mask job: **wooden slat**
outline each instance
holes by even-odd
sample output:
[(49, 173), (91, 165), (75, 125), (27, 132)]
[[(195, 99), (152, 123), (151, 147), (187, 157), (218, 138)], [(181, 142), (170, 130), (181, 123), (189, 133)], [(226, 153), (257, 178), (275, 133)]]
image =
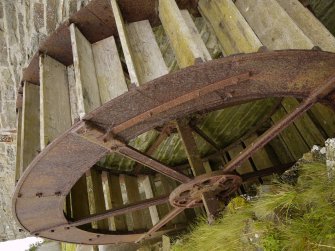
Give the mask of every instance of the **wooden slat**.
[(116, 0), (111, 0), (111, 4), (117, 28), (119, 37), (121, 44), (124, 56), (127, 66), (131, 84), (139, 85), (139, 82), (137, 74), (133, 63), (134, 61), (132, 53), (130, 49), (130, 48), (127, 31), (125, 27), (124, 21), (118, 5)]
[(198, 176), (202, 174), (206, 173), (206, 171), (203, 165), (202, 160), (195, 141), (191, 128), (188, 126), (188, 122), (187, 120), (183, 120), (181, 121), (177, 121), (177, 128), (182, 141), (185, 147), (184, 149), (185, 151), (194, 176)]
[[(210, 59), (208, 50), (204, 45), (196, 29), (190, 29), (193, 22), (188, 13), (184, 13), (184, 18), (183, 16), (174, 0), (169, 1), (159, 0), (159, 14), (162, 24), (172, 46), (180, 68), (184, 68), (195, 64), (197, 60), (205, 61)], [(182, 141), (194, 176), (197, 176), (206, 173), (203, 163), (190, 127), (187, 120), (177, 121), (177, 128)], [(203, 194), (203, 200), (205, 208), (209, 216), (212, 217), (216, 214), (219, 207), (218, 201), (209, 199), (211, 197)]]
[(154, 35), (152, 29), (148, 20), (138, 22), (130, 23), (127, 27), (129, 42), (131, 50), (133, 57), (133, 63), (137, 73), (138, 80), (140, 85), (150, 81), (163, 75), (168, 74), (168, 70), (165, 64), (164, 60), (162, 56)]
[(78, 97), (78, 108), (80, 117), (82, 117), (87, 113), (93, 110), (101, 105), (98, 83), (96, 76), (95, 66), (93, 58), (92, 47), (88, 40), (83, 36), (75, 24), (71, 24), (70, 28), (73, 56), (74, 65), (76, 80), (76, 89)]
[[(147, 199), (152, 198), (154, 197), (154, 193), (152, 188), (151, 181), (149, 176), (146, 175), (141, 177), (142, 186), (143, 186), (145, 194), (145, 198)], [(152, 223), (152, 225), (155, 225), (159, 220), (159, 216), (158, 211), (156, 206), (153, 206), (149, 207), (150, 216)]]
[(314, 45), (318, 46), (323, 50), (333, 52), (335, 52), (335, 39), (333, 35), (329, 31), (312, 13), (297, 0), (276, 0), (278, 3), (286, 12), (303, 32), (313, 43)]
[[(236, 169), (236, 170), (239, 174), (243, 174), (253, 172), (253, 169), (251, 164), (248, 159), (246, 161), (242, 163), (243, 164)], [(243, 151), (244, 149), (242, 145), (237, 145), (237, 146), (230, 150), (228, 152), (231, 159), (239, 155), (239, 153)]]
[[(92, 214), (105, 212), (106, 208), (104, 196), (102, 181), (101, 173), (94, 169), (91, 169), (89, 173), (90, 173), (90, 177), (92, 182), (92, 188), (94, 200), (94, 211), (90, 213)], [(99, 230), (109, 230), (108, 219), (104, 219), (97, 222), (97, 226)]]
[(257, 51), (262, 45), (258, 38), (240, 13), (234, 4), (232, 0), (218, 0), (214, 1), (200, 0), (199, 3), (199, 9), (203, 17), (206, 18), (212, 27), (223, 49), (223, 53), (226, 55), (229, 55), (237, 53), (248, 53)]
[(17, 133), (16, 152), (16, 165), (15, 178), (15, 182), (17, 182), (21, 176), (21, 170), (20, 166), (21, 160), (21, 142), (22, 124), (22, 108), (18, 108), (17, 115)]
[(92, 45), (94, 59), (97, 78), (100, 93), (101, 103), (103, 104), (112, 99), (122, 94), (128, 90), (121, 63), (117, 49), (115, 41), (113, 35)]
[[(254, 171), (249, 159), (245, 161), (235, 170), (240, 174), (243, 174), (252, 172)], [(237, 146), (230, 150), (228, 152), (230, 159), (232, 159), (239, 155), (239, 153), (243, 151), (244, 149), (242, 145), (237, 145)], [(257, 179), (256, 179), (245, 182), (243, 185), (242, 185), (247, 193), (250, 188), (250, 186), (256, 182), (254, 181), (256, 181), (258, 185)]]
[(201, 37), (195, 24), (188, 10), (181, 10), (181, 13), (186, 25), (190, 31), (191, 32), (192, 40), (194, 40), (199, 52), (201, 52), (205, 61), (209, 61), (213, 59), (212, 58), (204, 42)]
[[(137, 177), (122, 175), (122, 177), (121, 181), (123, 181), (126, 189), (127, 203), (131, 203), (139, 201), (141, 197), (140, 195), (138, 182)], [(143, 229), (143, 228), (146, 224), (143, 220), (143, 216), (142, 211), (135, 211), (131, 213), (131, 221), (133, 230)]]
[(159, 0), (159, 16), (163, 26), (166, 33), (169, 38), (170, 43), (175, 53), (178, 64), (181, 67), (186, 67), (195, 64), (197, 59), (202, 59), (200, 60), (205, 61), (205, 56), (199, 48), (193, 38), (192, 34), (185, 21), (175, 1), (176, 0)]
[[(295, 125), (296, 124), (293, 124), (287, 128), (280, 134), (283, 140), (287, 146), (295, 160), (297, 160), (302, 157), (302, 155), (310, 150), (308, 146), (304, 140), (299, 133)], [(279, 121), (287, 114), (285, 110), (281, 108), (272, 116), (271, 120), (272, 119), (273, 123), (275, 123)]]
[[(117, 176), (112, 175), (108, 174), (107, 176), (108, 178), (109, 194), (110, 192), (111, 203), (108, 209), (115, 208), (119, 207), (123, 205), (122, 194), (121, 190), (119, 177)], [(112, 218), (114, 222), (115, 228), (117, 230), (126, 231), (127, 229), (126, 219), (124, 215), (120, 215)]]
[[(309, 148), (311, 149), (315, 144), (322, 145), (324, 144), (324, 138), (320, 131), (316, 126), (312, 120), (308, 115), (309, 114), (303, 114), (300, 118), (295, 121), (294, 123), (299, 131), (302, 135)], [(296, 99), (292, 98), (287, 98), (283, 100), (282, 104), (287, 113), (292, 113), (295, 109), (295, 108), (299, 106), (299, 102)]]
[[(275, 157), (270, 155), (267, 151), (267, 146), (265, 146), (253, 154), (251, 158), (257, 170), (260, 170), (272, 167), (273, 166), (279, 165), (280, 163)], [(247, 146), (252, 144), (257, 138), (259, 136), (256, 134), (252, 134), (248, 139), (244, 140), (244, 144)], [(264, 181), (271, 182), (272, 178), (273, 177), (270, 176), (266, 177), (262, 177), (263, 182)]]
[[(97, 77), (96, 76), (95, 63), (94, 61), (92, 47), (90, 43), (81, 33), (75, 24), (71, 24), (70, 28), (74, 67), (75, 77), (75, 89), (70, 83), (71, 101), (77, 102), (77, 105), (72, 105), (71, 109), (77, 109), (77, 111), (72, 111), (72, 119), (75, 119), (76, 113), (81, 118), (88, 113), (101, 105), (100, 95)], [(75, 186), (71, 189), (72, 207), (74, 217), (81, 216), (86, 216), (90, 214), (103, 209), (104, 198), (101, 179), (90, 179), (93, 177), (84, 175)], [(91, 226), (94, 228), (108, 229), (108, 221), (101, 221), (99, 222), (92, 222)], [(71, 74), (71, 69), (69, 69), (68, 74), (69, 79), (73, 78)], [(101, 201), (96, 204), (97, 200)]]
[(67, 75), (67, 67), (47, 55), (41, 55), (40, 58), (40, 132), (41, 148), (42, 150), (58, 136), (71, 127), (71, 115), (69, 91), (69, 87)]
[(71, 65), (67, 67), (68, 76), (69, 90), (70, 99), (71, 113), (71, 118), (72, 124), (73, 124), (80, 119), (78, 105), (78, 96), (76, 88), (76, 82), (74, 66), (72, 65)]
[(278, 159), (279, 159), (280, 163), (290, 163), (295, 161), (295, 159), (293, 155), (285, 142), (281, 134), (275, 138), (268, 144), (271, 148), (275, 154)]
[(311, 109), (309, 113), (311, 117), (315, 123), (318, 123), (319, 127), (323, 129), (329, 139), (330, 138), (335, 137), (335, 129), (334, 131), (335, 125), (335, 118), (334, 111), (328, 107), (325, 106), (321, 104), (315, 104)]
[(40, 126), (39, 109), (40, 103), (39, 98), (39, 86), (26, 82), (25, 81), (23, 91), (23, 104), (22, 117), (21, 140), (21, 144), (20, 173), (22, 174), (23, 172), (38, 153), (40, 150)]
[[(285, 10), (276, 0), (262, 1), (256, 1), (252, 3), (246, 0), (236, 0), (236, 5), (255, 32), (263, 44), (272, 50), (287, 49), (311, 49), (314, 45), (319, 44), (314, 42), (307, 36), (305, 36), (311, 32), (306, 33), (300, 28), (292, 18), (294, 10), (290, 10), (290, 16)], [(314, 144), (322, 143), (324, 139), (321, 134), (308, 115), (304, 115), (303, 120), (298, 120), (294, 124), (298, 130), (294, 130), (300, 133), (310, 147)], [(297, 102), (295, 99), (284, 99), (283, 106), (289, 110), (293, 109)], [(289, 147), (295, 146), (299, 147), (297, 142), (293, 141), (293, 137), (284, 139)], [(323, 106), (318, 108), (312, 108), (310, 113), (317, 114), (316, 109), (321, 109), (319, 113), (323, 113)], [(301, 149), (297, 149), (293, 155), (297, 158), (302, 157), (297, 153), (304, 149), (302, 146)], [(317, 115), (314, 117), (319, 121), (320, 125), (324, 120)], [(307, 122), (309, 124), (307, 129), (303, 124), (303, 121)], [(313, 36), (315, 42), (318, 36)], [(294, 129), (287, 129), (287, 132), (292, 130)], [(300, 20), (297, 22), (300, 23), (304, 21)], [(308, 20), (304, 26), (311, 20)], [(282, 138), (286, 137), (284, 133)], [(305, 151), (309, 151), (308, 147)], [(295, 15), (299, 15), (296, 12)]]
[[(124, 31), (119, 30), (122, 34), (127, 34), (127, 41), (130, 43), (124, 43), (123, 47), (127, 46), (127, 50), (128, 50), (131, 56), (128, 60), (127, 64), (132, 66), (130, 68), (136, 69), (135, 74), (139, 85), (145, 84), (145, 83), (168, 73), (168, 70), (166, 66), (163, 58), (154, 36), (152, 29), (148, 20), (143, 20), (145, 21), (136, 22), (128, 24), (123, 26)], [(150, 198), (154, 193), (153, 189), (151, 185), (153, 183), (150, 177), (142, 177), (142, 180), (147, 182), (142, 183), (145, 193), (146, 199)], [(152, 223), (154, 224), (158, 219), (158, 213), (157, 208), (158, 207), (154, 206), (149, 208)], [(146, 216), (146, 210), (143, 215)]]
[(237, 0), (235, 3), (237, 7), (257, 35), (261, 42), (271, 50), (288, 49), (310, 49), (314, 46), (312, 42), (294, 22), (291, 18), (275, 0), (259, 1)]

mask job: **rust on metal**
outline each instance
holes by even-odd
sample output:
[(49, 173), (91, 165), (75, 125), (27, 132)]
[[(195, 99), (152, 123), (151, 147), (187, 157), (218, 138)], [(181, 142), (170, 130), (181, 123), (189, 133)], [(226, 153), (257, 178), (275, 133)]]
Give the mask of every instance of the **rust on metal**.
[[(203, 198), (204, 194), (210, 194), (215, 197), (218, 196), (222, 197), (226, 197), (238, 189), (242, 182), (242, 180), (239, 176), (233, 175), (225, 175), (223, 171), (218, 171), (207, 174), (205, 174), (195, 177), (191, 182), (182, 184), (173, 191), (170, 195), (169, 200), (174, 209), (167, 214), (164, 218), (155, 225), (146, 233), (139, 238), (136, 242), (139, 242), (152, 234), (157, 231), (166, 224), (187, 208), (192, 208), (201, 206), (203, 202)], [(219, 178), (222, 181), (218, 182)]]
[(235, 158), (228, 163), (224, 168), (225, 172), (229, 173), (233, 171), (241, 164), (247, 159), (253, 155), (256, 151), (264, 146), (274, 138), (281, 132), (290, 125), (298, 118), (307, 111), (318, 101), (331, 93), (335, 88), (335, 74), (322, 85), (316, 88), (311, 93), (294, 111), (288, 114), (258, 138), (244, 150)]
[[(108, 102), (83, 118), (100, 126), (106, 130), (110, 130), (126, 141), (130, 140), (140, 133), (147, 132), (150, 128), (155, 128), (179, 117), (192, 115), (197, 112), (206, 112), (263, 98), (274, 97), (286, 97), (293, 96), (297, 98), (305, 98), (322, 82), (331, 76), (335, 70), (335, 54), (326, 52), (297, 50), (280, 51), (246, 54), (228, 57), (193, 66), (159, 78), (152, 81)], [(222, 83), (218, 89), (206, 95), (195, 98), (199, 89), (216, 83)], [(247, 80), (236, 83), (235, 77), (250, 71), (251, 75)], [(333, 102), (333, 97), (326, 97), (320, 101), (328, 104)], [(231, 97), (227, 99), (225, 93), (230, 93)], [(186, 102), (185, 97), (189, 97), (190, 101)], [(181, 102), (178, 106), (175, 100)]]
[(61, 229), (65, 228), (66, 229), (70, 227), (75, 227), (83, 225), (95, 221), (102, 220), (107, 218), (116, 216), (121, 215), (153, 206), (163, 204), (169, 201), (169, 196), (162, 196), (154, 198), (153, 198), (138, 202), (126, 205), (123, 206), (118, 208), (107, 210), (106, 212), (94, 214), (84, 218), (71, 222), (67, 223), (68, 224), (57, 225), (43, 229), (39, 229), (31, 233), (34, 235), (37, 233), (49, 231), (53, 229)]
[[(172, 120), (186, 117), (199, 112), (204, 113), (262, 98), (291, 96), (305, 99), (300, 108), (291, 114), (263, 136), (266, 140), (250, 145), (260, 147), (296, 117), (317, 101), (335, 105), (334, 94), (329, 94), (334, 87), (333, 80), (325, 83), (335, 72), (335, 54), (318, 51), (286, 51), (264, 52), (227, 57), (193, 66), (154, 80), (114, 99), (92, 112), (45, 148), (30, 164), (17, 184), (13, 199), (13, 213), (23, 229), (45, 238), (61, 241), (90, 244), (90, 245), (132, 242), (145, 238), (155, 238), (167, 229), (162, 228), (162, 232), (156, 232), (185, 208), (177, 208), (171, 212), (149, 231), (150, 237), (138, 233), (118, 234), (111, 232), (98, 234), (75, 227), (54, 228), (54, 226), (67, 226), (73, 222), (65, 216), (63, 210), (66, 197), (76, 182), (103, 157), (111, 152), (110, 148), (155, 170), (159, 171), (186, 184), (194, 180), (158, 162), (124, 143), (146, 131), (162, 126)], [(229, 165), (227, 170), (232, 170), (256, 149), (247, 147), (247, 152)], [(94, 130), (89, 124), (98, 126), (99, 130)], [(106, 141), (109, 132), (114, 132)], [(115, 208), (115, 212), (123, 209)], [(238, 80), (243, 75), (243, 81)], [(41, 197), (35, 196), (42, 193)], [(230, 94), (228, 99), (226, 93)]]

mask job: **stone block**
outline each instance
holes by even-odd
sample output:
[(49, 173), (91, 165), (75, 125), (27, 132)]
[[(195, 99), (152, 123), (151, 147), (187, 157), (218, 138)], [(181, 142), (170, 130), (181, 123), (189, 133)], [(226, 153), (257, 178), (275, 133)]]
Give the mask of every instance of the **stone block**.
[(56, 28), (57, 24), (57, 11), (59, 6), (58, 6), (60, 1), (56, 0), (48, 0), (46, 4), (46, 12), (45, 19), (47, 34), (51, 34)]
[(33, 20), (34, 26), (37, 32), (38, 31), (44, 27), (44, 4), (36, 2), (33, 7)]

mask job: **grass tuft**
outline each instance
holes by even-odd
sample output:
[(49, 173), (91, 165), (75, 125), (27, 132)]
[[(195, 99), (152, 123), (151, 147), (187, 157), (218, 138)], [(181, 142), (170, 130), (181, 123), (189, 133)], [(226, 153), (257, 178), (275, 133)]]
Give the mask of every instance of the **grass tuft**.
[(335, 250), (335, 181), (328, 178), (325, 163), (301, 161), (298, 168), (299, 176), (295, 184), (288, 184), (278, 179), (274, 180), (272, 185), (260, 187), (257, 197), (251, 201), (247, 201), (242, 197), (234, 198), (226, 208), (222, 216), (212, 225), (208, 225), (205, 219), (200, 219), (198, 223), (192, 227), (189, 233), (179, 238), (173, 245), (172, 250), (176, 251), (193, 250), (260, 250), (271, 251), (292, 250), (296, 251), (303, 250)]

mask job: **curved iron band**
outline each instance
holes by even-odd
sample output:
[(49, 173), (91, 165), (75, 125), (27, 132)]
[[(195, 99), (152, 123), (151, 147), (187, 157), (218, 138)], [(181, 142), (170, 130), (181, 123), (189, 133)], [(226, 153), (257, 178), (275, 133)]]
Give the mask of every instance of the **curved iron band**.
[[(187, 68), (178, 72), (155, 80), (142, 87), (137, 88), (107, 103), (86, 116), (85, 119), (98, 125), (107, 131), (123, 124), (135, 117), (181, 96), (201, 88), (247, 72), (251, 73), (250, 79), (235, 83), (224, 83), (220, 89), (182, 104), (162, 113), (154, 114), (121, 131), (116, 135), (128, 140), (152, 128), (169, 120), (186, 116), (194, 112), (207, 111), (242, 103), (260, 98), (293, 96), (302, 98), (308, 96), (312, 90), (322, 83), (335, 73), (335, 54), (317, 51), (278, 51), (234, 56), (221, 59)], [(22, 176), (17, 185), (13, 200), (13, 211), (17, 220), (23, 228), (30, 232), (62, 225), (69, 223), (63, 214), (64, 202), (65, 197), (78, 179), (97, 161), (109, 151), (105, 147), (86, 140), (75, 132), (85, 126), (85, 122), (81, 121), (55, 140), (40, 153), (29, 166)], [(142, 235), (138, 234), (118, 235), (109, 235), (90, 233), (74, 227), (69, 229), (61, 228), (56, 228), (51, 231), (38, 233), (43, 237), (54, 240), (90, 244), (106, 244), (136, 241)], [(334, 105), (334, 95), (320, 101)]]

